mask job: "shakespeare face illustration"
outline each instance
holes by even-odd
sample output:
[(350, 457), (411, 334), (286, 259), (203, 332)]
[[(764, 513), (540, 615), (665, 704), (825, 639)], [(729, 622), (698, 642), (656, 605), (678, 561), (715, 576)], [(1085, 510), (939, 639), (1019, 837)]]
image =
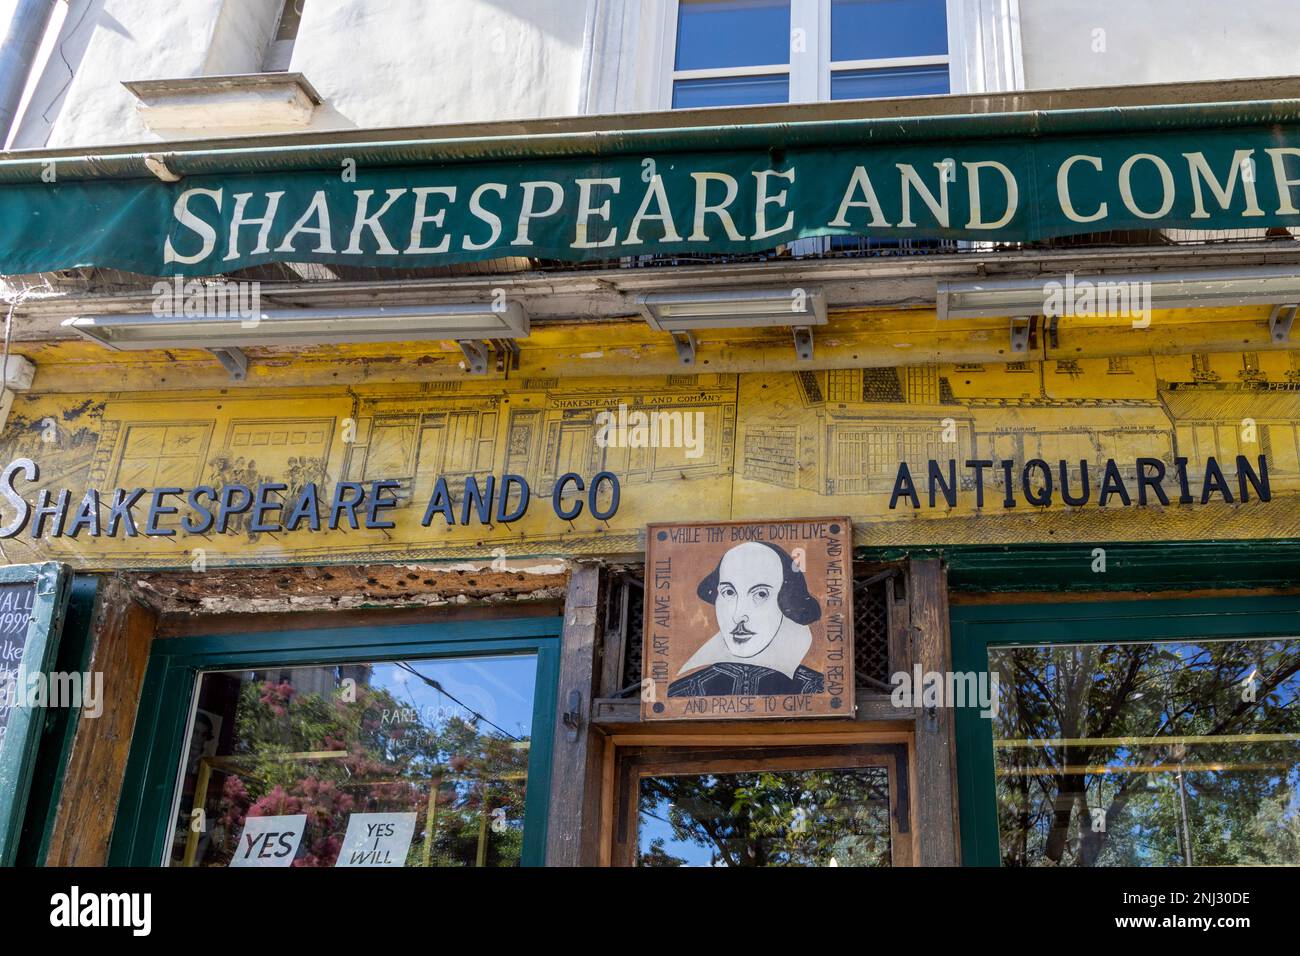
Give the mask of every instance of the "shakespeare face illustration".
[(716, 571), (717, 579), (713, 604), (718, 627), (731, 654), (739, 658), (751, 658), (766, 649), (778, 636), (787, 619), (781, 608), (779, 598), (785, 579), (781, 558), (777, 551), (760, 544), (748, 543), (732, 549), (725, 554)]
[(716, 568), (699, 583), (697, 596), (712, 607), (718, 631), (693, 654), (670, 687), (668, 696), (694, 696), (717, 694), (820, 692), (822, 674), (801, 665), (813, 642), (809, 625), (821, 619), (821, 607), (808, 591), (804, 573), (795, 567), (789, 554), (777, 546), (760, 542), (745, 542), (726, 551)]

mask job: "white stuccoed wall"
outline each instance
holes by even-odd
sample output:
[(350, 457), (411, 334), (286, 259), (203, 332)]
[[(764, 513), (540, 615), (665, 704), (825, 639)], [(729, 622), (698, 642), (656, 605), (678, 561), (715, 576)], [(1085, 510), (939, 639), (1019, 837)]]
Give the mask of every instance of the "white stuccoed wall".
[[(1300, 74), (1297, 51), (1300, 47), (1300, 0), (1019, 0), (1025, 83), (1031, 90)], [(1093, 52), (1095, 30), (1103, 30), (1104, 52)]]
[[(660, 105), (665, 31), (670, 29), (667, 0), (307, 0), (290, 68), (305, 75), (325, 101), (312, 120), (313, 129), (390, 127), (648, 109)], [(146, 127), (122, 81), (258, 72), (281, 0), (70, 0), (58, 39), (35, 88), (13, 144), (16, 148), (83, 147), (177, 138)], [(1294, 51), (1300, 47), (1300, 0), (1018, 0), (1024, 85), (1033, 89), (1295, 74)], [(1017, 0), (950, 0), (975, 34), (1003, 27)], [(595, 60), (584, 75), (585, 30), (595, 35)], [(249, 132), (233, 127), (203, 131), (213, 137)], [(1097, 29), (1104, 32), (1104, 52), (1093, 52)], [(0, 0), (0, 15), (7, 12), (10, 0)]]
[[(382, 127), (566, 115), (577, 113), (587, 0), (307, 0), (290, 70), (303, 73), (325, 101), (312, 123), (313, 128)], [(13, 145), (17, 148), (84, 146), (153, 141), (168, 137), (148, 128), (137, 114), (135, 97), (121, 86), (122, 81), (258, 72), (280, 8), (279, 0), (73, 0), (56, 48), (41, 78)], [(209, 130), (209, 135), (235, 135), (244, 129)], [(71, 81), (57, 47), (75, 68)]]
[(308, 0), (290, 68), (305, 75), (344, 125), (362, 127), (400, 126), (569, 115), (577, 112), (586, 0)]
[[(74, 0), (63, 23), (63, 30), (37, 86), (14, 146), (19, 147), (89, 145), (157, 140), (137, 115), (135, 98), (121, 85), (122, 80), (170, 78), (223, 73), (256, 72), (278, 10), (273, 0)], [(65, 59), (74, 66), (71, 77)]]

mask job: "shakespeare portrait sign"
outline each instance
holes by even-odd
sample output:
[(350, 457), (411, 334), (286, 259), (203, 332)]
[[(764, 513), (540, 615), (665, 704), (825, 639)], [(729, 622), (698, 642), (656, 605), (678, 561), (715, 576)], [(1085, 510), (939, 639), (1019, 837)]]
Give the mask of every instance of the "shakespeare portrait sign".
[(650, 525), (647, 530), (646, 586), (641, 713), (645, 720), (787, 718), (853, 715), (851, 529), (846, 517), (788, 520)]

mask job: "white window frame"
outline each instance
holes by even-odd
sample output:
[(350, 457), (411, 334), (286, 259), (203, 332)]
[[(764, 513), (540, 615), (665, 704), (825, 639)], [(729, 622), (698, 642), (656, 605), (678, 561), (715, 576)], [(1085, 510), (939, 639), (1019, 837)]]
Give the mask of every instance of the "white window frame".
[[(679, 71), (674, 68), (679, 7), (678, 0), (660, 0), (661, 34), (658, 67), (653, 73), (657, 93), (653, 98), (660, 109), (672, 109), (674, 83), (679, 80), (758, 76), (789, 75), (789, 103), (829, 101), (832, 74), (865, 69), (947, 65), (951, 93), (981, 93), (1023, 89), (1023, 64), (1020, 51), (1019, 0), (946, 0), (948, 53), (943, 55), (836, 61), (830, 60), (831, 0), (791, 0), (792, 47), (789, 63)], [(794, 53), (794, 32), (807, 23), (804, 52)]]

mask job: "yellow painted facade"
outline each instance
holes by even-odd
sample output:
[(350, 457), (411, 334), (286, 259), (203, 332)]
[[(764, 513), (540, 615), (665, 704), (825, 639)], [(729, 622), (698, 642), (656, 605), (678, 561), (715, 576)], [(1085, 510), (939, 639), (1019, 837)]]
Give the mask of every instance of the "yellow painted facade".
[[(0, 542), (7, 562), (59, 559), (82, 569), (192, 566), (198, 557), (211, 564), (394, 561), (640, 552), (647, 522), (851, 514), (858, 546), (1300, 537), (1300, 351), (1195, 353), (1001, 363), (951, 362), (880, 367), (614, 377), (512, 374), (508, 380), (470, 378), (401, 384), (85, 394), (34, 393), (17, 397), (0, 443), (4, 462), (26, 456), (41, 465), (40, 482), (20, 489), (33, 501), (39, 488), (69, 489), (74, 506), (85, 490), (284, 482), (293, 491), (310, 482), (399, 480), (393, 529), (251, 533), (239, 517), (226, 534), (30, 540), (29, 532)], [(1236, 455), (1267, 456), (1273, 501), (1098, 508), (1097, 485), (1107, 458), (1124, 468), (1131, 492), (1134, 459), (1186, 457), (1194, 492), (1207, 457), (1218, 458), (1236, 494), (1233, 463)], [(927, 506), (926, 462), (971, 459), (1026, 460), (1089, 462), (1094, 498), (1083, 508), (1034, 508), (1018, 496), (1016, 508), (1005, 508), (992, 471), (983, 510), (966, 487), (954, 508)], [(420, 521), (438, 476), (445, 477), (459, 504), (466, 476), (524, 475), (535, 496), (525, 516), (515, 523), (448, 527), (439, 515), (425, 528)], [(699, 448), (601, 446), (597, 414), (627, 410), (679, 413), (702, 425)], [(589, 478), (606, 469), (621, 480), (621, 507), (607, 522), (585, 513), (570, 522), (555, 517), (549, 497), (557, 477), (569, 471)], [(909, 463), (923, 507), (888, 507), (900, 461)], [(147, 498), (135, 510), (142, 527)]]

